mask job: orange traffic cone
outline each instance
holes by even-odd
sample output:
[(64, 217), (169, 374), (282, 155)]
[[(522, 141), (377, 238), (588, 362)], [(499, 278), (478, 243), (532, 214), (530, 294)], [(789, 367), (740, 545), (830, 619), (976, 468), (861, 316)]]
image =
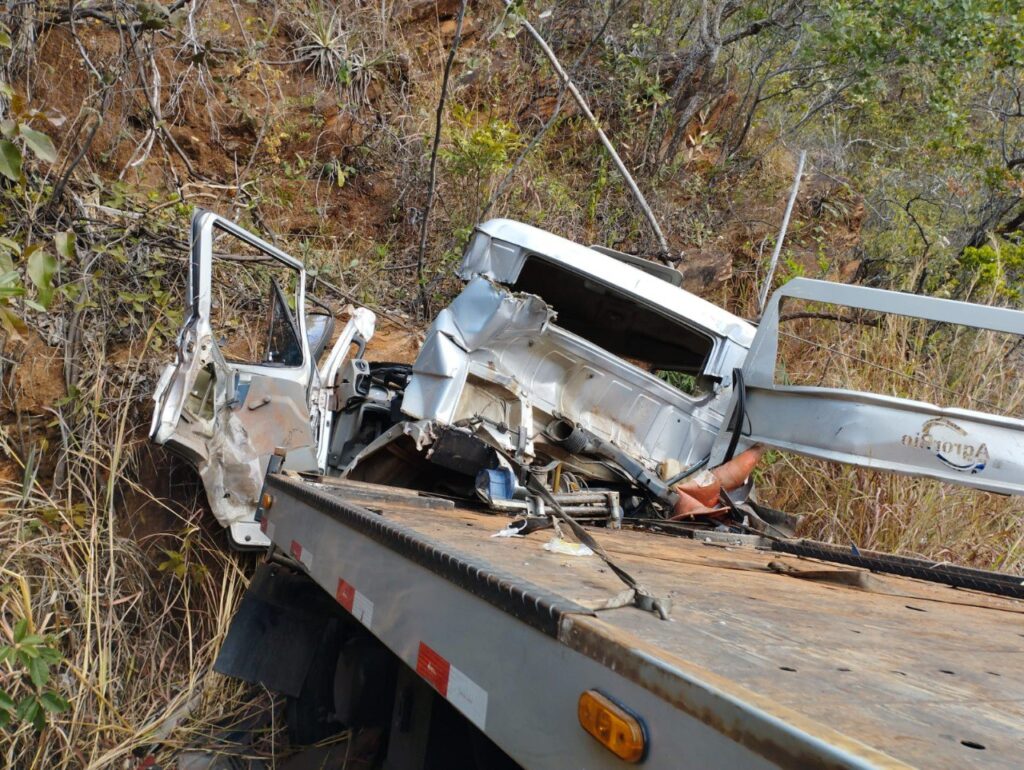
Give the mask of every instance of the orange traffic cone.
[(739, 488), (746, 482), (765, 450), (762, 445), (756, 445), (736, 456), (728, 462), (711, 471), (721, 482), (722, 487), (729, 491)]
[(671, 519), (687, 518), (718, 513), (723, 510), (717, 506), (722, 488), (731, 492), (745, 483), (764, 451), (764, 446), (757, 445), (746, 450), (722, 465), (710, 471), (704, 470), (688, 481), (675, 487), (680, 499), (676, 504)]

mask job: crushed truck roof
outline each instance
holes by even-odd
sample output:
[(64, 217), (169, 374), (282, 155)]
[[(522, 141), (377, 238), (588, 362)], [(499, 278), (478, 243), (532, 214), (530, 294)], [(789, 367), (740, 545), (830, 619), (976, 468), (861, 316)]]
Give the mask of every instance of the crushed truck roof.
[(628, 294), (638, 302), (655, 306), (679, 320), (691, 325), (697, 325), (746, 347), (753, 341), (755, 327), (743, 319), (646, 271), (601, 252), (532, 226), (508, 219), (492, 219), (476, 227), (458, 275), (467, 281), (476, 275), (485, 275), (500, 283), (513, 283), (529, 257), (536, 257), (548, 263), (564, 266), (579, 276), (613, 286)]

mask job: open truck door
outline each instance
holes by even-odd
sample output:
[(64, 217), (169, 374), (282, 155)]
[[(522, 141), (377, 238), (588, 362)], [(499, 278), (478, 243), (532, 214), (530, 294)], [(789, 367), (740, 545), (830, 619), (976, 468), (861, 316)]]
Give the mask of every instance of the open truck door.
[[(330, 338), (335, 323), (329, 312), (306, 317), (305, 274), (302, 263), (233, 223), (207, 211), (197, 210), (192, 219), (188, 303), (184, 325), (179, 335), (177, 361), (165, 369), (156, 388), (151, 439), (167, 446), (197, 466), (213, 512), (221, 524), (229, 528), (234, 544), (244, 547), (266, 546), (269, 542), (253, 519), (270, 455), (281, 448), (287, 452), (285, 467), (298, 471), (318, 470), (318, 433), (324, 429), (320, 380), (315, 360)], [(343, 332), (351, 343), (355, 326)], [(307, 338), (307, 326), (316, 339)]]
[[(921, 319), (930, 331), (946, 324), (1000, 333), (1012, 340), (1006, 350), (1013, 356), (1024, 333), (1024, 312), (963, 302), (799, 278), (780, 288), (772, 296), (734, 389), (728, 416), (711, 452), (711, 466), (718, 465), (744, 449), (759, 444), (822, 459), (904, 474), (916, 475), (1002, 494), (1024, 494), (1024, 419), (963, 408), (950, 408), (907, 398), (825, 386), (789, 384), (780, 357), (780, 323), (788, 317), (779, 309), (785, 302), (810, 303), (804, 317), (844, 319), (841, 314), (820, 312), (825, 305), (848, 309), (845, 317), (856, 319), (858, 314), (874, 313)], [(903, 375), (911, 382), (922, 380), (910, 370)]]

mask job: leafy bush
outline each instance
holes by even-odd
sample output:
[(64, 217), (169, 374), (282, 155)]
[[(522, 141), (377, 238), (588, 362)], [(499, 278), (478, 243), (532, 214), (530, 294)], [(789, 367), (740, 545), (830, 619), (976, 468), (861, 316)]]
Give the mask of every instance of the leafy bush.
[(439, 156), (446, 162), (449, 172), (457, 178), (465, 180), (472, 184), (478, 207), (489, 193), (496, 174), (506, 169), (512, 156), (522, 145), (522, 138), (511, 123), (492, 115), (483, 120), (464, 106), (455, 105), (452, 110), (453, 124), (450, 129), (451, 135), (450, 145), (441, 149)]
[(966, 247), (956, 262), (954, 281), (955, 291), (966, 299), (978, 298), (982, 301), (994, 301), (1004, 303), (1019, 303), (1024, 295), (1024, 242), (1019, 234), (1015, 239), (993, 238), (990, 243), (980, 247)]
[(51, 682), (51, 667), (62, 660), (54, 639), (29, 632), (29, 622), (27, 618), (23, 618), (15, 624), (10, 645), (0, 645), (0, 666), (8, 663), (15, 671), (15, 683), (10, 692), (0, 687), (0, 728), (19, 721), (29, 723), (37, 730), (42, 730), (46, 723), (48, 713), (58, 713), (68, 710), (69, 704), (65, 698), (49, 686)]
[[(17, 309), (17, 298), (32, 309), (43, 311), (48, 309), (54, 297), (54, 280), (58, 266), (56, 258), (43, 242), (26, 243), (23, 236), (13, 234), (0, 237), (0, 324), (8, 333), (16, 335), (25, 328)], [(0, 81), (0, 95), (8, 101), (10, 117), (0, 122), (0, 172), (11, 184), (0, 192), (9, 209), (20, 209), (35, 196), (26, 178), (26, 155), (48, 164), (56, 163), (57, 155), (53, 142), (47, 134), (33, 127), (33, 123), (48, 121), (59, 126), (63, 121), (40, 110), (29, 107), (24, 97), (7, 84)], [(54, 238), (54, 245), (59, 253), (66, 254), (73, 249), (73, 234), (65, 231)], [(4, 43), (2, 31), (0, 45)]]

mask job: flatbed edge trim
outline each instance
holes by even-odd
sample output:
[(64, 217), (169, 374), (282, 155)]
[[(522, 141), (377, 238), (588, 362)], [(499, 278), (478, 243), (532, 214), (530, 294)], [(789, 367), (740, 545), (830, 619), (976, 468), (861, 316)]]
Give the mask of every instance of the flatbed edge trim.
[(364, 507), (341, 499), (343, 487), (328, 492), (315, 489), (309, 483), (270, 473), (267, 477), (267, 485), (329, 515), (355, 530), (453, 583), (551, 637), (558, 638), (561, 619), (568, 614), (594, 616), (594, 611), (558, 594), (540, 587), (516, 575), (495, 569), (485, 562), (441, 544), (418, 532), (372, 512)]

